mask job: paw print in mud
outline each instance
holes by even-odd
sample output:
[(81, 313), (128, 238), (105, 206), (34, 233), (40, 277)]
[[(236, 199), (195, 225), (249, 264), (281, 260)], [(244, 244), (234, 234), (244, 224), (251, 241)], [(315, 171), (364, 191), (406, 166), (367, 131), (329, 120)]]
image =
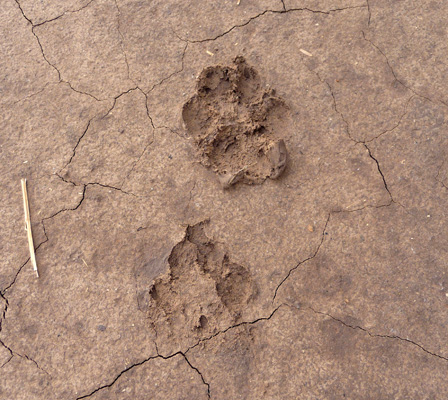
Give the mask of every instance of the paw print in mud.
[(285, 171), (287, 161), (287, 151), (284, 139), (281, 135), (285, 135), (285, 125), (289, 120), (289, 109), (281, 98), (275, 95), (274, 90), (262, 86), (261, 80), (256, 70), (247, 64), (243, 57), (237, 57), (231, 66), (214, 66), (205, 68), (199, 76), (196, 94), (185, 103), (182, 114), (186, 129), (198, 148), (202, 164), (216, 172), (224, 189), (239, 182), (247, 184), (262, 184), (267, 178), (276, 179)]

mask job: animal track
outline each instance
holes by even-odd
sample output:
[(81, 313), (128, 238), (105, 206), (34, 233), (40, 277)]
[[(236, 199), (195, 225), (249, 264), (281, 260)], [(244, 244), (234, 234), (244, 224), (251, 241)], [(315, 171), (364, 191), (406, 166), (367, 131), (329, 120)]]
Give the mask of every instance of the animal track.
[(255, 293), (255, 287), (250, 272), (244, 267), (231, 261), (230, 257), (220, 244), (212, 241), (205, 235), (203, 222), (192, 226), (188, 226), (183, 240), (174, 247), (168, 259), (169, 267), (169, 273), (161, 278), (156, 279), (149, 291), (148, 314), (159, 336), (172, 337), (172, 341), (194, 339), (194, 341), (214, 333), (224, 326), (228, 326), (238, 321), (241, 315), (242, 310), (251, 300)]
[(260, 184), (268, 178), (277, 179), (285, 169), (287, 160), (287, 150), (282, 137), (285, 133), (285, 124), (289, 119), (289, 111), (283, 100), (275, 95), (274, 90), (263, 88), (258, 74), (253, 67), (248, 66), (244, 58), (239, 56), (234, 61), (234, 66), (216, 66), (205, 68), (200, 74), (197, 87), (197, 93), (184, 105), (182, 115), (187, 131), (193, 138), (200, 152), (202, 165), (213, 169), (218, 175), (223, 187), (227, 188), (238, 182), (249, 184)]

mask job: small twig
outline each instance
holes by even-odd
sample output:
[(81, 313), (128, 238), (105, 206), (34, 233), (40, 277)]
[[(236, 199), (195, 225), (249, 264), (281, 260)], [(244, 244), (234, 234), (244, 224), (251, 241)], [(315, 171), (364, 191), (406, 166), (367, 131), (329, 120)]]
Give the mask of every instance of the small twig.
[(36, 273), (37, 277), (39, 277), (35, 255), (35, 251), (33, 241), (30, 216), (29, 205), (27, 192), (26, 179), (22, 179), (21, 182), (23, 198), (24, 209), (25, 217), (25, 228), (27, 233), (30, 255), (31, 262)]

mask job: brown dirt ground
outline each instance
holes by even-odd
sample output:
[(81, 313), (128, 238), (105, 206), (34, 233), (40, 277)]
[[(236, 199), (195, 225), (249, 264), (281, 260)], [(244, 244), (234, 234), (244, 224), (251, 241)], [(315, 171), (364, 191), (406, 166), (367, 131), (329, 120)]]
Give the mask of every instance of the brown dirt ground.
[[(448, 162), (447, 27), (448, 1), (331, 0), (189, 1), (90, 0), (4, 0), (0, 14), (2, 52), (0, 154), (2, 221), (0, 233), (0, 399), (448, 399)], [(19, 179), (27, 177), (37, 261), (41, 276), (38, 280), (30, 266)], [(243, 56), (250, 71), (235, 75), (237, 56)]]

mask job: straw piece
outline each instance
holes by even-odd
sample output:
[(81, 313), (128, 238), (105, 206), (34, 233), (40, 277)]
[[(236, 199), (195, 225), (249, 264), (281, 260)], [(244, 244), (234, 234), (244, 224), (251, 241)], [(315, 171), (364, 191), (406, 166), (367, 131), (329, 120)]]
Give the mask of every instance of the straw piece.
[(299, 51), (308, 56), (311, 57), (313, 56), (311, 53), (303, 49), (299, 49)]
[(39, 277), (35, 255), (31, 226), (29, 207), (28, 197), (27, 192), (26, 179), (22, 179), (21, 182), (23, 198), (24, 209), (25, 217), (25, 228), (27, 233), (30, 255), (31, 262), (36, 273), (37, 277)]

